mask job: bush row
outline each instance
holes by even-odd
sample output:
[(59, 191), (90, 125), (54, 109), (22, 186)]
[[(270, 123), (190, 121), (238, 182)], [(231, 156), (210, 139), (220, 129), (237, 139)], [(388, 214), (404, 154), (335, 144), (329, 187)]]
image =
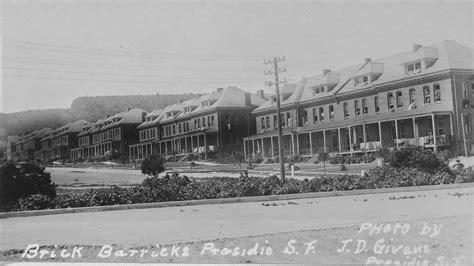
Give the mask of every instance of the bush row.
[(139, 185), (129, 188), (123, 188), (115, 186), (108, 188), (94, 189), (82, 194), (67, 194), (59, 195), (55, 198), (39, 194), (21, 198), (12, 209), (17, 211), (47, 209), (52, 208), (67, 208), (157, 202), (225, 198), (315, 192), (400, 187), (457, 183), (474, 182), (474, 172), (470, 169), (455, 173), (439, 171), (432, 173), (425, 172), (412, 168), (398, 168), (387, 166), (371, 168), (365, 175), (342, 175), (329, 177), (324, 176), (308, 180), (287, 179), (283, 185), (277, 176), (263, 177), (220, 178), (194, 179), (179, 175), (167, 176), (162, 178), (154, 177), (147, 178)]

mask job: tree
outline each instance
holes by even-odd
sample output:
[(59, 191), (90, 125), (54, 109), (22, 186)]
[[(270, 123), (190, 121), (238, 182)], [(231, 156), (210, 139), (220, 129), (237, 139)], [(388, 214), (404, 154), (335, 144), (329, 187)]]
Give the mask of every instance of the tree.
[(0, 169), (0, 209), (4, 209), (7, 205), (15, 202), (23, 197), (36, 194), (42, 194), (51, 198), (56, 198), (56, 185), (51, 182), (51, 177), (50, 173), (44, 172), (45, 168), (30, 164), (25, 163), (18, 166), (12, 163), (9, 163)]
[(141, 166), (141, 172), (146, 175), (154, 176), (156, 177), (165, 170), (164, 163), (164, 158), (160, 156), (156, 155), (152, 155), (144, 159)]
[(325, 175), (326, 173), (326, 163), (329, 159), (329, 153), (324, 151), (320, 151), (318, 154), (318, 160), (322, 162), (323, 162), (324, 172)]

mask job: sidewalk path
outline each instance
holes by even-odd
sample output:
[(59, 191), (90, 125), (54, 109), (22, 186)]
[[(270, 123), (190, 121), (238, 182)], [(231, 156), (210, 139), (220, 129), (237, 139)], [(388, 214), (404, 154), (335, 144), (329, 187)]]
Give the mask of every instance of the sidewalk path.
[(210, 205), (148, 209), (53, 215), (45, 216), (9, 218), (0, 220), (0, 250), (23, 249), (29, 244), (52, 245), (68, 244), (73, 245), (93, 245), (114, 244), (130, 246), (192, 240), (199, 240), (226, 237), (235, 237), (304, 230), (330, 228), (353, 225), (369, 222), (398, 221), (450, 216), (472, 215), (474, 187), (442, 190), (406, 192), (310, 199), (274, 202), (264, 202)]

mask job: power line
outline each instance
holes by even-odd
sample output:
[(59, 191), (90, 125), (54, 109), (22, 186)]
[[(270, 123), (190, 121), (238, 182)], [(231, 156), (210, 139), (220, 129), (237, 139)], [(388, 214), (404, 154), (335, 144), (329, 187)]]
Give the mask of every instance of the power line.
[(57, 65), (61, 66), (82, 67), (92, 67), (96, 68), (99, 66), (107, 67), (109, 70), (111, 66), (116, 69), (123, 69), (127, 70), (132, 69), (145, 69), (148, 71), (154, 71), (177, 72), (202, 72), (225, 73), (241, 73), (243, 72), (254, 73), (257, 71), (243, 70), (239, 71), (233, 70), (207, 70), (202, 68), (202, 66), (198, 66), (195, 68), (189, 68), (184, 66), (177, 68), (171, 68), (167, 66), (160, 67), (151, 65), (141, 65), (119, 64), (111, 64), (96, 62), (86, 63), (88, 62), (70, 62), (54, 60), (47, 60), (40, 58), (33, 58), (33, 60), (30, 58), (8, 57), (3, 57), (3, 60), (9, 62), (25, 63), (45, 65)]
[(19, 45), (5, 44), (4, 47), (16, 49), (22, 49), (37, 50), (52, 53), (62, 53), (78, 55), (79, 54), (87, 55), (100, 56), (124, 57), (143, 58), (150, 59), (150, 57), (164, 59), (176, 60), (197, 61), (215, 61), (224, 60), (229, 61), (242, 60), (240, 61), (249, 60), (260, 60), (261, 57), (224, 57), (216, 55), (199, 56), (195, 56), (175, 54), (143, 53), (145, 52), (125, 52), (118, 50), (98, 50), (94, 49), (90, 50), (81, 50), (66, 48), (43, 47), (39, 47), (24, 45)]
[[(114, 79), (110, 80), (102, 79), (97, 79), (75, 78), (66, 78), (56, 77), (34, 76), (27, 75), (9, 74), (4, 74), (4, 76), (16, 77), (28, 79), (34, 79), (57, 80), (64, 80), (66, 81), (71, 80), (80, 81), (101, 82), (124, 83), (145, 83), (176, 84), (222, 84), (226, 82), (226, 81), (219, 82), (215, 81), (177, 81), (173, 82), (167, 81), (151, 81), (129, 80), (120, 80)], [(246, 80), (244, 81), (233, 81), (237, 83), (254, 84), (261, 82), (262, 81), (250, 81)]]
[[(48, 72), (66, 73), (77, 74), (97, 75), (114, 76), (121, 76), (119, 77), (128, 76), (123, 74), (104, 73), (96, 72), (74, 71), (62, 70), (64, 71), (54, 70), (45, 69), (29, 68), (7, 67), (4, 67), (4, 69), (21, 70), (31, 71)], [(127, 75), (129, 76), (133, 77), (152, 78), (161, 78), (182, 79), (192, 79), (196, 80), (198, 78), (194, 77), (190, 77), (170, 76), (148, 75)], [(248, 79), (244, 79), (242, 80), (238, 79), (214, 78), (209, 78), (213, 80), (234, 81), (248, 81)], [(257, 79), (255, 82), (259, 82)]]
[(167, 53), (159, 52), (161, 53), (153, 52), (138, 52), (127, 50), (118, 49), (114, 49), (108, 48), (109, 49), (94, 48), (75, 46), (63, 46), (52, 44), (42, 43), (27, 41), (7, 41), (7, 40), (3, 42), (6, 43), (6, 46), (27, 47), (35, 47), (52, 48), (59, 49), (78, 50), (98, 52), (114, 52), (124, 54), (132, 54), (136, 55), (138, 54), (145, 55), (168, 56), (195, 57), (200, 57), (223, 58), (239, 58), (258, 59), (265, 58), (265, 56), (257, 55), (234, 55), (212, 54), (195, 54)]

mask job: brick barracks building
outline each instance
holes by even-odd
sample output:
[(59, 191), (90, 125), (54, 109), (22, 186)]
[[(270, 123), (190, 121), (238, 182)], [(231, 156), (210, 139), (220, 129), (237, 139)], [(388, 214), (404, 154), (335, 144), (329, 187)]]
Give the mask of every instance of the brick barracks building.
[[(321, 151), (342, 154), (354, 154), (374, 151), (380, 147), (401, 147), (412, 145), (434, 150), (452, 149), (459, 154), (474, 154), (474, 136), (472, 132), (472, 126), (474, 99), (474, 84), (473, 49), (459, 44), (453, 41), (444, 41), (438, 44), (427, 46), (415, 45), (408, 51), (384, 58), (374, 60), (366, 58), (356, 65), (336, 70), (323, 70), (321, 74), (306, 78), (293, 85), (287, 85), (282, 89), (281, 100), (283, 135), (283, 151), (285, 156), (295, 155), (312, 156)], [(276, 97), (272, 97), (253, 111), (257, 133), (244, 139), (246, 159), (258, 156), (273, 158), (278, 156), (278, 148), (276, 114)]]

